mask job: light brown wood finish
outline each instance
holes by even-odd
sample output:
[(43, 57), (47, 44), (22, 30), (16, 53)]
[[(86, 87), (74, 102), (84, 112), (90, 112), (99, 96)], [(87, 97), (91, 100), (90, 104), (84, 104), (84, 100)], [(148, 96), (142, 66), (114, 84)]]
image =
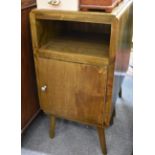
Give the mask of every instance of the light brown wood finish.
[[(90, 34), (79, 35), (81, 36), (74, 34), (74, 36), (69, 36), (69, 34), (64, 35), (53, 39), (42, 46), (39, 50), (45, 51), (43, 50), (55, 51), (59, 52), (62, 54), (66, 53), (71, 55), (75, 53), (78, 55), (83, 55), (96, 57), (101, 58), (103, 58), (104, 60), (101, 61), (106, 61), (107, 58), (108, 61), (108, 50), (109, 52), (108, 45), (108, 41), (104, 40), (103, 38), (99, 37), (96, 34), (94, 37), (94, 34), (90, 35), (89, 39), (88, 36)], [(106, 59), (104, 59), (105, 57)]]
[(104, 155), (108, 154), (107, 153), (106, 143), (105, 134), (104, 127), (97, 127), (99, 139), (101, 147), (101, 149)]
[(115, 19), (117, 20), (117, 16), (123, 11), (124, 11), (132, 4), (132, 0), (125, 0), (110, 13), (106, 13), (102, 12), (103, 13), (97, 12), (91, 12), (73, 11), (59, 11), (51, 10), (39, 9), (35, 9), (31, 12), (31, 16), (33, 14), (35, 15), (35, 19), (53, 20), (66, 21), (73, 21), (80, 22), (95, 23), (112, 24)]
[[(104, 102), (105, 98), (103, 95), (105, 92), (107, 76), (106, 75), (107, 71), (105, 66), (101, 67), (93, 66), (82, 64), (66, 62), (56, 60), (40, 58), (36, 58), (38, 68), (39, 90), (41, 98), (41, 108), (46, 112), (57, 116), (79, 121), (81, 122), (99, 125), (103, 125)], [(44, 93), (40, 88), (46, 85), (47, 89)]]
[(133, 7), (131, 2), (130, 5), (127, 5), (123, 6), (123, 4), (120, 4), (120, 8), (121, 8), (116, 17), (118, 19), (113, 22), (111, 29), (110, 52), (109, 50), (109, 59), (114, 60), (116, 60), (110, 65), (109, 66), (108, 74), (107, 97), (105, 123), (106, 127), (110, 125), (110, 120), (112, 116), (113, 111), (115, 106), (116, 98), (117, 98), (115, 95), (119, 96), (118, 95), (120, 90), (124, 75), (126, 72), (128, 68), (130, 53), (131, 49), (132, 29), (132, 9)]
[(55, 132), (56, 120), (55, 116), (51, 115), (50, 116), (50, 137), (53, 138), (54, 138), (55, 134)]
[(102, 13), (94, 12), (86, 12), (78, 11), (80, 12), (72, 11), (52, 11), (40, 9), (40, 10), (35, 9), (35, 10), (32, 11), (32, 14), (35, 14), (35, 18), (38, 19), (51, 20), (68, 21), (84, 22), (95, 23), (102, 23), (109, 24), (113, 22), (111, 21), (115, 19), (115, 15), (104, 13), (100, 14)]
[(36, 24), (37, 30), (32, 31), (37, 34), (35, 34), (36, 38), (34, 44), (39, 48), (34, 48), (36, 49), (35, 54), (42, 57), (51, 58), (68, 61), (75, 62), (92, 64), (97, 65), (107, 65), (109, 62), (108, 56), (110, 25), (107, 25), (107, 27), (103, 26), (103, 24), (90, 24), (74, 22), (55, 21), (47, 20), (36, 20), (34, 23)]
[[(63, 60), (73, 62), (85, 63), (89, 64), (100, 65), (106, 65), (109, 63), (108, 54), (109, 49), (108, 48), (108, 40), (101, 36), (104, 36), (104, 33), (103, 35), (97, 34), (81, 33), (83, 32), (76, 33), (73, 31), (74, 33), (72, 34), (67, 33), (60, 36), (58, 36), (55, 38), (53, 38), (45, 44), (39, 48), (38, 53), (39, 56), (49, 58), (54, 58), (59, 60)], [(63, 24), (62, 28), (64, 26)], [(89, 35), (89, 39), (88, 37)]]
[[(37, 76), (38, 88), (41, 108), (47, 113), (57, 117), (60, 117), (79, 122), (96, 126), (98, 129), (102, 151), (106, 153), (105, 135), (103, 130), (105, 126), (109, 127), (115, 108), (115, 94), (118, 95), (118, 93), (115, 93), (121, 85), (122, 81), (122, 77), (118, 79), (115, 75), (115, 71), (125, 72), (129, 57), (131, 36), (132, 32), (132, 0), (125, 0), (110, 13), (88, 12), (57, 11), (39, 10), (33, 10), (30, 15), (34, 53), (34, 57)], [(126, 61), (121, 60), (125, 54), (126, 56)]]

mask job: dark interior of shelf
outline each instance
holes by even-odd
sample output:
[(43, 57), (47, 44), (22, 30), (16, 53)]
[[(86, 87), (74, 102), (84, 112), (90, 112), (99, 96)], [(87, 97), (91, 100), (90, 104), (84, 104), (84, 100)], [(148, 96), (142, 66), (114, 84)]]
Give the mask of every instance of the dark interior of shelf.
[(70, 54), (75, 53), (73, 54), (78, 54), (89, 55), (99, 57), (108, 57), (110, 38), (110, 25), (97, 24), (89, 23), (74, 22), (66, 21), (59, 21), (43, 20), (39, 20), (38, 22), (39, 27), (42, 31), (41, 35), (40, 33), (40, 38), (37, 39), (41, 42), (39, 42), (39, 49), (44, 50), (66, 53)]

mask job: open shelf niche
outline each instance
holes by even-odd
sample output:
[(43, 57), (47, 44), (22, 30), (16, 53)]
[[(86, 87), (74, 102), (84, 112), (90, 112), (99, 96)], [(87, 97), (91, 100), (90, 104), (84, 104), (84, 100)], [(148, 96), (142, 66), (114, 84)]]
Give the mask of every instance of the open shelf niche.
[(37, 20), (38, 24), (38, 29), (40, 29), (40, 33), (38, 36), (39, 45), (38, 50), (40, 55), (44, 57), (48, 57), (58, 59), (73, 61), (75, 61), (83, 63), (88, 62), (93, 63), (93, 61), (99, 63), (104, 64), (108, 63), (109, 44), (110, 44), (111, 25), (105, 24), (86, 23), (84, 22), (63, 21), (49, 20), (43, 20), (39, 19)]

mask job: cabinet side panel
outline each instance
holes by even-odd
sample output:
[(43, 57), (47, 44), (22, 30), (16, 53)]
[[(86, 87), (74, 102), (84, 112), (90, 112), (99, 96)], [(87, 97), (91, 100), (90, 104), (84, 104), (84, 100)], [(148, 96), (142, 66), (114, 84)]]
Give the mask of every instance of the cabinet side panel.
[(120, 15), (119, 24), (119, 31), (118, 48), (116, 54), (115, 71), (114, 87), (113, 94), (113, 103), (115, 103), (118, 96), (119, 91), (120, 91), (122, 83), (128, 69), (130, 56), (132, 42), (132, 38), (133, 20), (133, 6), (131, 5), (121, 17)]
[(115, 71), (123, 73), (127, 73), (126, 72), (128, 68), (130, 54), (132, 42), (132, 37), (133, 21), (133, 17), (132, 12), (133, 14), (133, 9), (132, 4), (121, 17), (120, 15), (119, 22), (119, 26), (118, 43), (118, 47), (116, 53), (116, 54)]
[(111, 37), (110, 52), (110, 59), (115, 61), (112, 63), (111, 64), (108, 71), (108, 82), (107, 89), (106, 108), (106, 113), (105, 122), (106, 126), (109, 126), (111, 118), (115, 105), (117, 97), (123, 81), (124, 76), (128, 68), (130, 53), (131, 49), (132, 31), (132, 4), (131, 4), (112, 25), (112, 29), (111, 33), (112, 33)]

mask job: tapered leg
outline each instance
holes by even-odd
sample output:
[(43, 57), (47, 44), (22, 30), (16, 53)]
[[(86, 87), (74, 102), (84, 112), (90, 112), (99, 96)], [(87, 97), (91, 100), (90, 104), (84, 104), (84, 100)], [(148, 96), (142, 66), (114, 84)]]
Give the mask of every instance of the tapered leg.
[(116, 110), (114, 108), (111, 118), (110, 125), (113, 125), (114, 118), (116, 115)]
[(105, 136), (104, 127), (97, 127), (99, 137), (101, 149), (104, 155), (108, 154), (107, 153), (106, 145), (106, 141)]
[(120, 98), (122, 98), (122, 88), (120, 88), (119, 95)]
[(50, 137), (53, 138), (54, 138), (55, 134), (55, 130), (56, 118), (55, 117), (51, 115), (50, 118)]

